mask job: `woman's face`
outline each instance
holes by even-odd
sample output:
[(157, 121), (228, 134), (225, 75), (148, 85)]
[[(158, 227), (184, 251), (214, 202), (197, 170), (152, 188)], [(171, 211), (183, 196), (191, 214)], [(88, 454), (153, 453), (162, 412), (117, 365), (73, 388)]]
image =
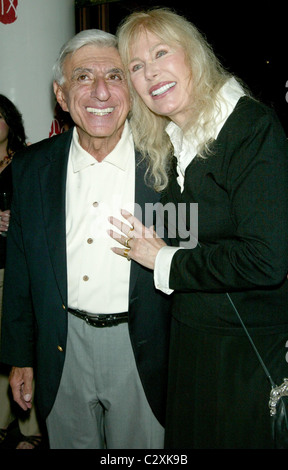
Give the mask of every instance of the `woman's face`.
[(3, 144), (4, 142), (8, 142), (9, 127), (8, 126), (0, 110), (0, 144)]
[(191, 104), (192, 86), (191, 71), (187, 64), (184, 51), (182, 47), (178, 46), (173, 47), (165, 43), (156, 35), (147, 31), (143, 31), (135, 42), (131, 48), (131, 59), (129, 65), (129, 71), (132, 83), (135, 89), (149, 109), (157, 114), (169, 117), (173, 121), (180, 126), (184, 124), (187, 117), (187, 112)]

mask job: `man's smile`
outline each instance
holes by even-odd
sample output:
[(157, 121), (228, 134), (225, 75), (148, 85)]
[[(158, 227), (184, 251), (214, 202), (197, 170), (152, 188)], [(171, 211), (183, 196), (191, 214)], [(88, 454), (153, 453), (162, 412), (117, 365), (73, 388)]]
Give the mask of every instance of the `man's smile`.
[(97, 116), (104, 116), (109, 114), (113, 112), (115, 108), (113, 107), (109, 107), (104, 109), (98, 108), (87, 107), (86, 110), (90, 113)]

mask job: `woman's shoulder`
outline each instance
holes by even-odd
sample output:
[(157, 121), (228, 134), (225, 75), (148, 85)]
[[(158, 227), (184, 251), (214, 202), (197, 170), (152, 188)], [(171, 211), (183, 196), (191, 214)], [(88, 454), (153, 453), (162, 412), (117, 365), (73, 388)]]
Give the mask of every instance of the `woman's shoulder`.
[(235, 139), (240, 140), (247, 138), (248, 135), (265, 133), (268, 128), (272, 126), (277, 130), (278, 135), (285, 139), (286, 137), (281, 124), (274, 110), (268, 106), (246, 95), (239, 99), (239, 100), (233, 111), (227, 120), (220, 133), (217, 140)]
[(239, 121), (243, 125), (250, 127), (251, 125), (255, 126), (256, 123), (260, 120), (268, 120), (266, 121), (274, 120), (278, 120), (275, 111), (271, 108), (263, 103), (249, 96), (246, 95), (240, 98), (231, 115), (231, 123), (234, 123), (235, 125), (239, 125)]

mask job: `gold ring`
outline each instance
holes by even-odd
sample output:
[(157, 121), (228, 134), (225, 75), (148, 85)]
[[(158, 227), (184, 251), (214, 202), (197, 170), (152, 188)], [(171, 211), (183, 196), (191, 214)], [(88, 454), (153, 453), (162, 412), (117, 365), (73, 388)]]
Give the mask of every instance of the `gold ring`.
[[(132, 226), (132, 229), (131, 227), (127, 234), (128, 239), (129, 237), (130, 231), (131, 233), (134, 229), (134, 226)], [(133, 238), (132, 236), (131, 238)]]
[(131, 247), (129, 245), (129, 241), (132, 239), (130, 238), (126, 238), (124, 244), (126, 247), (130, 249)]
[(125, 256), (127, 260), (130, 261), (130, 257), (128, 256), (130, 249), (129, 247), (128, 249), (124, 249), (123, 256), (124, 254), (124, 258)]

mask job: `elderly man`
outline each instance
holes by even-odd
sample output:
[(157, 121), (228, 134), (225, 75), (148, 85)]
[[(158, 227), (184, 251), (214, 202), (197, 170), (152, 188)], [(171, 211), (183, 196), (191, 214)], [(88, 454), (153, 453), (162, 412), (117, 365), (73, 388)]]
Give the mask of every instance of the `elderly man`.
[(115, 242), (108, 235), (109, 225), (108, 216), (119, 216), (121, 207), (130, 211), (135, 205), (139, 208), (156, 203), (160, 197), (144, 183), (145, 166), (135, 151), (127, 117), (129, 110), (130, 98), (114, 36), (99, 30), (88, 30), (80, 33), (63, 46), (54, 68), (54, 91), (58, 102), (64, 111), (69, 111), (75, 124), (72, 130), (34, 145), (13, 162), (14, 196), (8, 240), (7, 266), (5, 275), (2, 352), (1, 360), (12, 366), (10, 381), (15, 401), (25, 410), (32, 407), (32, 381), (34, 366), (36, 371), (37, 396), (41, 413), (46, 420), (51, 448), (76, 448), (143, 449), (163, 447), (168, 331), (169, 327), (168, 300), (154, 290), (152, 274), (136, 263), (115, 255), (111, 249)]

